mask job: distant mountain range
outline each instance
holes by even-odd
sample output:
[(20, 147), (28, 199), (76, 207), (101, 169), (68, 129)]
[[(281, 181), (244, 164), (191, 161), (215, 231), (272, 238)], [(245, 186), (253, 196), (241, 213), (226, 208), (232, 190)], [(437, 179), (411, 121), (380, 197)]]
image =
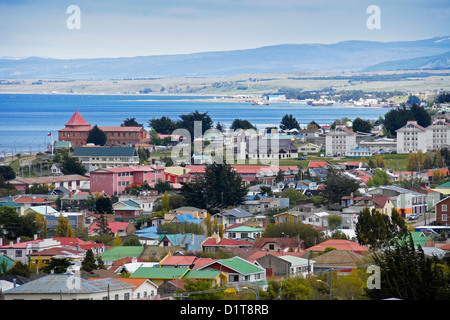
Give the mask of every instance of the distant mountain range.
[(346, 72), (401, 70), (439, 70), (450, 69), (450, 36), (422, 40), (389, 42), (361, 41), (345, 41), (333, 44), (290, 44), (269, 46), (252, 49), (188, 54), (145, 56), (122, 58), (70, 59), (69, 60), (33, 57), (24, 59), (13, 59), (9, 58), (0, 59), (0, 79), (112, 79), (145, 78), (204, 77), (226, 76), (249, 73), (288, 72)]

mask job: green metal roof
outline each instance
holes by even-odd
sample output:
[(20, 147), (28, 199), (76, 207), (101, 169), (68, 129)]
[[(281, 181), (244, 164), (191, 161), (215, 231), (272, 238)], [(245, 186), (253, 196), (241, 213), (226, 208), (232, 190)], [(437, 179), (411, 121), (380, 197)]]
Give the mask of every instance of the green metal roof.
[(205, 270), (189, 270), (184, 276), (184, 278), (206, 279), (213, 279), (217, 278), (220, 274), (221, 272), (217, 270), (213, 270), (207, 269)]
[(161, 267), (139, 267), (135, 272), (130, 275), (130, 278), (139, 278), (160, 279), (181, 279), (189, 270), (189, 268), (183, 268)]
[(221, 264), (242, 274), (247, 274), (258, 273), (264, 271), (263, 269), (255, 265), (250, 262), (243, 259), (237, 256), (234, 257), (229, 259), (225, 259), (217, 261), (217, 262)]
[(7, 271), (12, 268), (15, 261), (11, 258), (4, 254), (0, 254), (0, 264), (5, 263), (6, 267), (6, 270), (3, 271)]
[(124, 206), (122, 207), (114, 208), (115, 211), (118, 210), (132, 211), (139, 210), (144, 210), (138, 207), (132, 206)]
[(144, 249), (144, 246), (116, 246), (100, 254), (101, 258), (102, 256), (103, 261), (114, 261), (129, 257), (139, 257), (141, 256)]
[(22, 207), (25, 205), (13, 202), (9, 201), (11, 202), (0, 202), (0, 207), (11, 207), (15, 208), (18, 207)]
[(232, 229), (228, 229), (225, 231), (230, 232), (260, 232), (263, 230), (259, 229), (246, 226), (240, 226)]

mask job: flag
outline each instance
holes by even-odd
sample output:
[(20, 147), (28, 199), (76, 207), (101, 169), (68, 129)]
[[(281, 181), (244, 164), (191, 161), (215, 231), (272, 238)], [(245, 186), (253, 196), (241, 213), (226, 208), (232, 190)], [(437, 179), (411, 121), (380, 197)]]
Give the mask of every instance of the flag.
[(50, 131), (47, 135), (47, 136), (51, 136), (52, 135)]

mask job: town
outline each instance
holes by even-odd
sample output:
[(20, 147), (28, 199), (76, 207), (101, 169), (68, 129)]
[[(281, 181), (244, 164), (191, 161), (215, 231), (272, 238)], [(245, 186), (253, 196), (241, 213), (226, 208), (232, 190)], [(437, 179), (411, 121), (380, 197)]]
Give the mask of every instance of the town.
[(340, 119), (326, 126), (312, 122), (302, 129), (293, 115), (286, 114), (280, 121), (280, 126), (259, 130), (245, 119), (236, 119), (229, 129), (214, 123), (207, 113), (194, 112), (181, 116), (179, 122), (165, 117), (149, 120), (151, 132), (129, 117), (116, 127), (91, 125), (77, 109), (63, 125), (47, 150), (37, 154), (4, 156), (0, 170), (0, 300), (313, 300), (448, 299), (450, 295), (450, 245), (447, 209), (450, 204), (450, 128), (447, 111), (449, 93), (439, 94), (433, 111), (415, 103), (403, 104), (388, 111), (385, 117), (376, 121)]

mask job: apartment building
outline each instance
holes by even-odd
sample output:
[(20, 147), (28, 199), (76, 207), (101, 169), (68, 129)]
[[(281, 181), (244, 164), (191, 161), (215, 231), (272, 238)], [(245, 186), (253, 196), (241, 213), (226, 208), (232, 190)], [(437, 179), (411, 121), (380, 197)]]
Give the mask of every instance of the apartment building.
[(341, 156), (345, 156), (353, 149), (357, 147), (356, 138), (356, 133), (354, 132), (343, 124), (339, 125), (336, 125), (336, 129), (332, 130), (325, 134), (325, 142), (326, 156), (335, 156), (333, 155)]

